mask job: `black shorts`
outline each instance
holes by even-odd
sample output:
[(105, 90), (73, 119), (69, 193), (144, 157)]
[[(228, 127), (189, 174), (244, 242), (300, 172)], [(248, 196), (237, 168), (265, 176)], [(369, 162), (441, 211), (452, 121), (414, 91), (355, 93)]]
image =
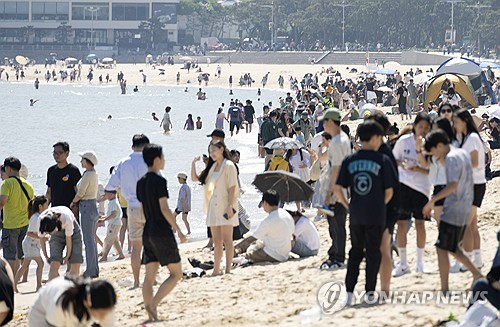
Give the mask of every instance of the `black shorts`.
[(480, 208), (486, 191), (486, 184), (474, 184), (474, 191), (473, 206)]
[(235, 127), (236, 127), (238, 131), (239, 131), (241, 123), (242, 122), (237, 121), (235, 122), (230, 122), (230, 132), (233, 132)]
[[(435, 196), (440, 192), (447, 186), (445, 185), (435, 185), (434, 188), (433, 192), (433, 196)], [(440, 200), (436, 202), (435, 201), (435, 206), (443, 206), (444, 204), (445, 198), (444, 198)]]
[(407, 114), (406, 105), (406, 103), (402, 104), (404, 103), (398, 103), (399, 113), (402, 114)]
[(177, 215), (181, 213), (188, 214), (189, 212), (190, 211), (184, 212), (183, 212), (180, 210), (176, 208), (174, 212), (175, 212), (176, 216)]
[(398, 217), (398, 213), (396, 209), (388, 209), (387, 212), (386, 223), (385, 228), (387, 228), (388, 229), (390, 234), (393, 235), (394, 233), (395, 224), (397, 223)]
[(127, 219), (128, 219), (127, 208), (121, 208), (122, 212), (122, 218)]
[(159, 262), (161, 266), (165, 266), (169, 264), (178, 263), (181, 261), (178, 249), (177, 243), (173, 234), (173, 231), (169, 231), (166, 236), (156, 237), (150, 237), (143, 234), (142, 241), (143, 239), (143, 247), (142, 264), (147, 264), (153, 262)]
[(248, 123), (249, 124), (253, 124), (254, 120), (253, 122), (253, 117), (249, 116), (251, 117), (245, 117), (245, 119)]
[(427, 203), (429, 201), (428, 197), (418, 191), (415, 190), (400, 182), (400, 204), (399, 215), (398, 220), (409, 220), (413, 217), (417, 220), (428, 220), (430, 219), (425, 219), (422, 212), (423, 208)]
[(438, 232), (438, 238), (435, 244), (436, 247), (453, 253), (457, 251), (459, 245), (462, 240), (467, 226), (456, 226), (440, 220)]

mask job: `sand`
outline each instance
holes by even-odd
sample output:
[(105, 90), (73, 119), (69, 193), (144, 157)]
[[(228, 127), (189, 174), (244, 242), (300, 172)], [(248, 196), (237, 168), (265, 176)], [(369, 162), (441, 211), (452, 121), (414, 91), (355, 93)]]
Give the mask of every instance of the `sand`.
[[(344, 281), (346, 270), (330, 271), (321, 271), (317, 268), (326, 259), (330, 241), (326, 219), (315, 223), (321, 235), (321, 247), (318, 255), (310, 258), (293, 260), (277, 264), (259, 264), (244, 268), (237, 268), (229, 275), (183, 280), (159, 307), (158, 312), (163, 321), (150, 325), (161, 326), (262, 326), (266, 325), (295, 326), (300, 324), (299, 312), (317, 305), (316, 295), (320, 287), (328, 281)], [(341, 310), (333, 315), (323, 315), (322, 320), (310, 325), (319, 326), (338, 324), (345, 326), (401, 326), (405, 325), (430, 326), (452, 314), (459, 318), (465, 313), (466, 305), (437, 305), (431, 302), (423, 305), (415, 304), (378, 305), (368, 306), (363, 304)], [(127, 281), (132, 277), (128, 259), (120, 261), (101, 264), (101, 277), (112, 282), (119, 296), (116, 312), (117, 325), (128, 326), (141, 326), (147, 317), (142, 302), (141, 290), (128, 290)], [(415, 229), (410, 230), (408, 238), (408, 258), (412, 273), (392, 280), (392, 289), (399, 291), (438, 291), (440, 287), (436, 253), (433, 245), (438, 235), (435, 222), (427, 222), (427, 238), (424, 261), (432, 271), (429, 275), (415, 273), (416, 255)], [(500, 177), (488, 182), (486, 196), (479, 214), (479, 228), (482, 240), (482, 252), (485, 265), (482, 271), (485, 275), (489, 271), (498, 243), (496, 238), (499, 222), (497, 201), (500, 188)], [(258, 81), (265, 72), (271, 71), (270, 87), (277, 88), (277, 78), (278, 74), (301, 76), (307, 72), (319, 70), (321, 66), (275, 66), (235, 65), (230, 67), (226, 64), (222, 66), (223, 77), (214, 80), (209, 84), (226, 88), (229, 69), (234, 77), (249, 71)], [(102, 70), (115, 76), (118, 70), (123, 70), (130, 85), (142, 81), (138, 69), (144, 69), (148, 77), (148, 83), (175, 84), (175, 77), (178, 67), (167, 67), (167, 77), (156, 75), (155, 71), (142, 65), (119, 65), (116, 70)], [(26, 324), (26, 315), (35, 298), (33, 281), (19, 286), (21, 294), (16, 295), (15, 319), (10, 325), (21, 326)], [(192, 257), (202, 260), (212, 260), (212, 253), (201, 250), (204, 242), (180, 245), (183, 268), (190, 268), (187, 258)], [(450, 290), (464, 290), (470, 287), (472, 280), (470, 272), (450, 275)], [(493, 169), (500, 169), (500, 153), (493, 151)], [(357, 290), (362, 292), (364, 285), (364, 267), (363, 263)], [(406, 124), (398, 117), (390, 116), (391, 121), (397, 121), (400, 128)], [(168, 275), (167, 269), (162, 267), (160, 281)], [(195, 81), (197, 73), (189, 73), (189, 78)], [(217, 65), (210, 65), (209, 71), (214, 73)], [(29, 69), (27, 76), (32, 79), (33, 69)], [(308, 210), (307, 215), (312, 218), (315, 213)], [(349, 122), (352, 131), (356, 123)], [(182, 72), (183, 83), (187, 77)], [(351, 246), (348, 239), (346, 250)], [(410, 67), (403, 67), (402, 72)]]

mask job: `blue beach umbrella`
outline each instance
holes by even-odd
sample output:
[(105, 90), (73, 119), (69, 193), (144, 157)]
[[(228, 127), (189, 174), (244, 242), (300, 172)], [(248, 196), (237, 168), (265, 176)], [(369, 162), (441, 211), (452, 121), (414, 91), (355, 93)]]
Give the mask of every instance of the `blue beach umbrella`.
[(493, 62), (484, 61), (480, 63), (480, 67), (483, 68), (488, 68), (488, 66), (492, 68), (493, 69), (500, 69), (500, 64)]
[(374, 74), (387, 75), (395, 75), (396, 73), (395, 71), (388, 69), (382, 68), (384, 69), (379, 69), (375, 71), (374, 70)]

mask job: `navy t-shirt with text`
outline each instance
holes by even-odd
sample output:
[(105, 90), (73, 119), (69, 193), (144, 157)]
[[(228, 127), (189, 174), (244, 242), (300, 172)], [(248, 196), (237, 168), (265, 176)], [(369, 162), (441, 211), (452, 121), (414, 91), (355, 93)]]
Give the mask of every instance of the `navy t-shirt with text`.
[(350, 188), (351, 199), (349, 206), (351, 224), (364, 225), (385, 225), (386, 219), (385, 189), (395, 188), (397, 184), (397, 176), (392, 164), (387, 156), (381, 153), (365, 150), (361, 150), (343, 159), (336, 183), (345, 188)]

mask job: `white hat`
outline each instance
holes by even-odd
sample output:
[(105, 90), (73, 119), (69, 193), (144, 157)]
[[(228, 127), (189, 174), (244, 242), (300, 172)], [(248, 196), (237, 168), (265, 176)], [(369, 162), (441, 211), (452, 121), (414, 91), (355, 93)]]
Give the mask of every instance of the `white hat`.
[(78, 153), (78, 155), (85, 159), (89, 160), (94, 166), (98, 164), (98, 160), (96, 155), (94, 151), (84, 151), (86, 152)]
[(182, 172), (180, 172), (177, 174), (177, 178), (181, 178), (182, 179), (187, 180), (188, 177), (187, 173), (180, 171)]

